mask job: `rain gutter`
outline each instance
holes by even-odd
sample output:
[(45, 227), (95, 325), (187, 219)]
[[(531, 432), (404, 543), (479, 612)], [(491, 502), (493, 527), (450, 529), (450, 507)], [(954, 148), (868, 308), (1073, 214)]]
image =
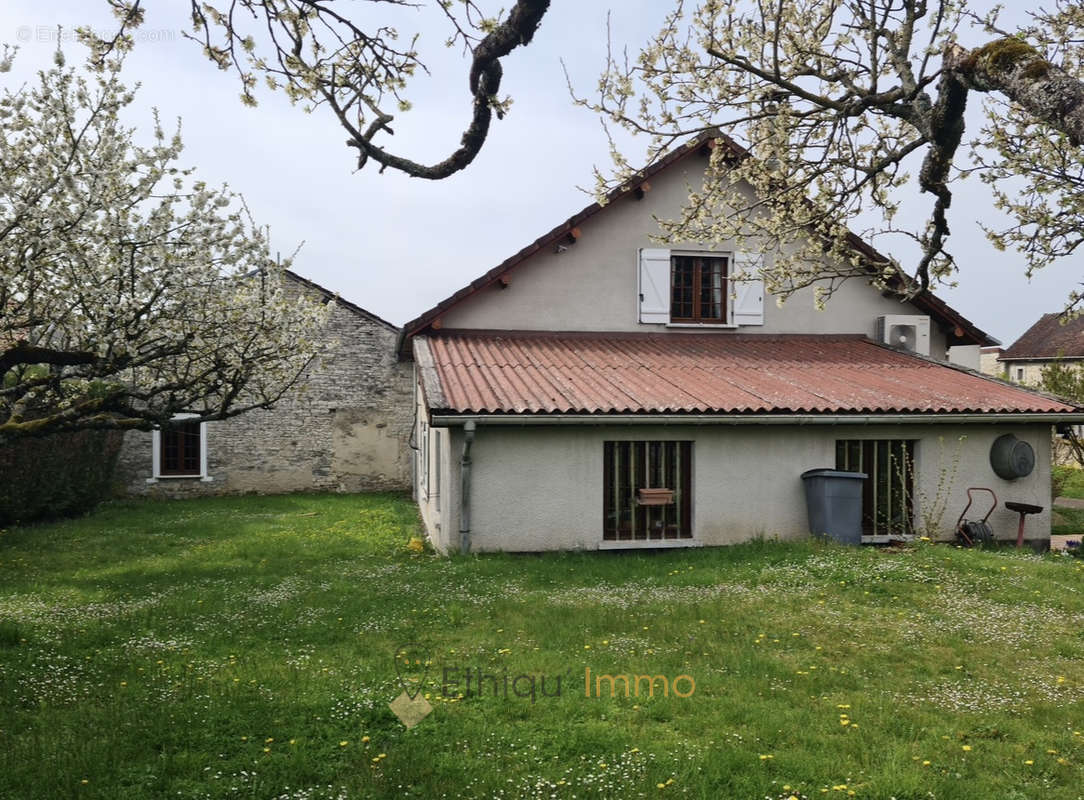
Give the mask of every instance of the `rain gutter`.
[(464, 448), (469, 468), (469, 440), (473, 438), (473, 429), (475, 425), (498, 426), (535, 426), (539, 425), (562, 426), (643, 425), (865, 425), (890, 424), (954, 424), (999, 423), (1031, 424), (1084, 423), (1084, 411), (1070, 412), (1005, 412), (949, 414), (682, 414), (502, 414), (463, 415), (432, 414), (431, 425), (435, 427), (471, 427)]

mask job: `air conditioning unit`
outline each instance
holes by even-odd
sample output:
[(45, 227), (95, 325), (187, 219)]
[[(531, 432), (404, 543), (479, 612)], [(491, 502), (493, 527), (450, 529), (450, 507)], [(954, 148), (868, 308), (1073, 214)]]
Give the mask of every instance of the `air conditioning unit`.
[(919, 354), (928, 356), (930, 352), (930, 320), (928, 316), (918, 315), (885, 315), (877, 318), (877, 340), (886, 344)]

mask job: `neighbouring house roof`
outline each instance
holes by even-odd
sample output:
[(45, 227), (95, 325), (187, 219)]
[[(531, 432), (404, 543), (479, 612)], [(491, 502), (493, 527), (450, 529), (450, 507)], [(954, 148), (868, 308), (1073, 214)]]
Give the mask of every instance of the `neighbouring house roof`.
[(1048, 313), (1043, 316), (1001, 354), (999, 360), (1025, 359), (1032, 360), (1062, 358), (1084, 358), (1084, 316), (1079, 316), (1062, 324), (1062, 313)]
[[(501, 279), (509, 271), (538, 252), (565, 240), (576, 227), (618, 199), (642, 190), (651, 177), (693, 155), (704, 152), (704, 148), (721, 146), (727, 148), (735, 159), (749, 157), (749, 152), (729, 136), (717, 130), (708, 130), (671, 151), (620, 186), (610, 191), (603, 203), (592, 203), (487, 272), (416, 318), (405, 323), (400, 334), (399, 355), (406, 358), (411, 352), (409, 338), (424, 331), (447, 310)], [(999, 341), (980, 329), (931, 292), (925, 291), (911, 299), (912, 304), (950, 329), (949, 344), (998, 345)], [(856, 234), (849, 233), (850, 245), (873, 265), (889, 263), (890, 259)], [(902, 288), (905, 282), (902, 274), (896, 284)]]
[(352, 311), (360, 316), (384, 326), (393, 332), (399, 333), (399, 327), (371, 312), (345, 299), (328, 289), (290, 270), (284, 270), (286, 275), (300, 284), (322, 295), (325, 302), (334, 299), (339, 305)]
[(500, 332), (449, 332), (415, 338), (415, 355), (430, 410), (453, 414), (889, 414), (1072, 413), (1080, 410), (1055, 399), (960, 368), (879, 345), (859, 335), (655, 334)]

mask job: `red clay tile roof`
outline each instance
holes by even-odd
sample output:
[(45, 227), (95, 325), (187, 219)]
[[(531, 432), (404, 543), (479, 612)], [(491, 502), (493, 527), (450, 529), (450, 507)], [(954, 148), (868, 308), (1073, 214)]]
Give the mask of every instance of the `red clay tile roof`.
[(1050, 313), (1044, 315), (1007, 349), (1000, 356), (1001, 360), (1012, 359), (1047, 359), (1063, 357), (1084, 357), (1084, 316), (1079, 316), (1062, 326), (1060, 313)]
[(1040, 394), (880, 345), (860, 336), (815, 335), (615, 334), (508, 332), (448, 332), (416, 339), (416, 359), (427, 388), (427, 401), (431, 409), (454, 413), (578, 414), (635, 413), (1070, 413), (1078, 409)]
[[(523, 261), (567, 237), (574, 228), (618, 199), (634, 193), (640, 185), (655, 175), (693, 155), (704, 153), (707, 146), (724, 146), (735, 159), (749, 157), (749, 152), (731, 137), (716, 129), (709, 129), (667, 153), (622, 185), (609, 192), (605, 203), (592, 203), (464, 287), (414, 319), (405, 323), (400, 334), (398, 349), (400, 358), (410, 357), (410, 338), (423, 332), (446, 311), (496, 281)], [(992, 345), (1000, 343), (931, 292), (926, 290), (912, 298), (910, 302), (947, 328), (950, 344), (969, 344)], [(888, 264), (891, 260), (853, 232), (848, 232), (849, 244), (873, 265)], [(904, 280), (902, 276), (889, 282), (898, 291)]]

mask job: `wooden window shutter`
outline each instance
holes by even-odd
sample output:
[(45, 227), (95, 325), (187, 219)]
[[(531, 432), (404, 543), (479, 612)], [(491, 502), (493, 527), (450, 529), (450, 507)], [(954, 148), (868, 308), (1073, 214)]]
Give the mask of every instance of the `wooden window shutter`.
[(734, 292), (733, 325), (764, 325), (764, 281), (756, 276), (757, 258), (746, 253), (736, 253), (734, 260), (733, 278)]
[(670, 282), (671, 266), (669, 249), (643, 248), (639, 250), (639, 322), (644, 323), (670, 323)]

